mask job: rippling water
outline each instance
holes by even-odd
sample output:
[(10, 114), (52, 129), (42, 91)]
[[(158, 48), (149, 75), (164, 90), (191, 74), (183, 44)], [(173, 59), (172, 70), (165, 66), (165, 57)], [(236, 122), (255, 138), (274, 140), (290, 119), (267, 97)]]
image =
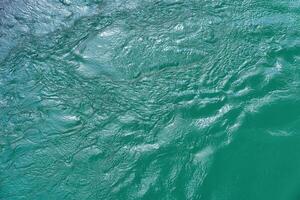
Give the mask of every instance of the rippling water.
[(298, 200), (300, 194), (300, 0), (246, 0), (242, 1), (222, 0), (160, 0), (0, 0), (0, 190), (0, 200), (31, 199), (146, 199), (256, 200), (263, 199)]

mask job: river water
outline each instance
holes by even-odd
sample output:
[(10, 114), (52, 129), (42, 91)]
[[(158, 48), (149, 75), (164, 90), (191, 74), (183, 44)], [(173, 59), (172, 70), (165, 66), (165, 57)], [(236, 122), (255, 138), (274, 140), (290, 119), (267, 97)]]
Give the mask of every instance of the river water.
[(300, 0), (201, 0), (48, 0), (0, 0), (0, 200), (89, 199), (93, 200), (162, 199), (237, 200), (298, 200), (300, 196)]

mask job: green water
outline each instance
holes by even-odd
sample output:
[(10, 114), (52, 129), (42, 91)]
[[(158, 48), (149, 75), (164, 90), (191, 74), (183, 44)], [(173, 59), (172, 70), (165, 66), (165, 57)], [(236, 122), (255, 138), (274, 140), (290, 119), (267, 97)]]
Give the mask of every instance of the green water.
[(130, 200), (141, 199), (154, 200), (158, 199), (235, 200), (300, 200), (300, 0), (294, 0), (198, 0), (4, 0), (0, 0), (0, 200), (82, 200)]

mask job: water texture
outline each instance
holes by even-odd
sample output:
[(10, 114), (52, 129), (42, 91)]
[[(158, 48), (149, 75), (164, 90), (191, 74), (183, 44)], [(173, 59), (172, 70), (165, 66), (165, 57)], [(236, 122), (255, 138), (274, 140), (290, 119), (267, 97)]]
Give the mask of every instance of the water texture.
[(88, 199), (111, 200), (160, 199), (241, 200), (299, 200), (300, 193), (300, 0), (200, 0), (0, 0), (0, 200)]

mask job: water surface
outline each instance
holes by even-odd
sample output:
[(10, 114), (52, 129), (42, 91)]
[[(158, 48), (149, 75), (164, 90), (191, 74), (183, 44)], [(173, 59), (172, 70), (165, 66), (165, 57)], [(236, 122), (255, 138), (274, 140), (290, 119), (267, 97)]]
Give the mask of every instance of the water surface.
[(0, 200), (38, 199), (108, 199), (190, 199), (213, 200), (296, 200), (300, 198), (300, 39), (300, 0), (246, 0), (242, 1), (212, 0), (202, 1), (160, 0), (1, 0), (0, 6)]

